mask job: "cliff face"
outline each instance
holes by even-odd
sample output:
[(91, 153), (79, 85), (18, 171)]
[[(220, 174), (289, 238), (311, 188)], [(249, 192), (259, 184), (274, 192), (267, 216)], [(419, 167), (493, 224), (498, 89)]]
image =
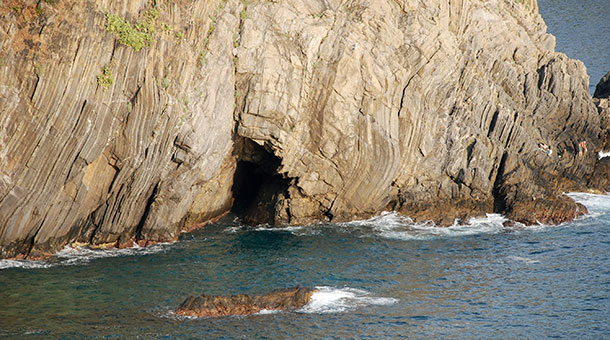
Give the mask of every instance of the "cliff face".
[(221, 215), (232, 207), (250, 223), (299, 224), (369, 215), (390, 208), (420, 219), (432, 219), (445, 224), (459, 218), (497, 211), (522, 222), (558, 222), (575, 217), (584, 209), (560, 195), (562, 190), (584, 190), (595, 169), (602, 130), (598, 112), (588, 92), (588, 79), (583, 64), (554, 51), (554, 38), (547, 34), (535, 0), (419, 0), (141, 1), (8, 1), (0, 7), (0, 257), (41, 256), (72, 242), (118, 246), (175, 239), (181, 231)]

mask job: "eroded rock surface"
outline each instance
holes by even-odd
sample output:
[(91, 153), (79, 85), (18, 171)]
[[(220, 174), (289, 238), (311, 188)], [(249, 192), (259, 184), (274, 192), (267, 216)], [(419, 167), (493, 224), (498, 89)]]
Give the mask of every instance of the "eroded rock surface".
[(248, 295), (244, 294), (228, 296), (210, 296), (202, 295), (189, 297), (176, 309), (175, 313), (180, 315), (198, 317), (214, 317), (236, 315), (248, 315), (257, 313), (264, 310), (295, 310), (303, 307), (310, 302), (312, 295), (317, 291), (314, 289), (299, 287), (275, 290), (266, 295)]
[[(581, 214), (585, 208), (562, 196), (562, 192), (606, 185), (592, 180), (597, 166), (597, 152), (607, 145), (608, 119), (601, 116), (588, 91), (588, 78), (583, 64), (554, 51), (555, 38), (547, 33), (535, 0), (428, 0), (307, 0), (255, 1), (221, 0), (132, 2), (111, 0), (42, 2), (9, 0), (0, 6), (0, 257), (41, 257), (73, 242), (102, 246), (123, 246), (173, 240), (183, 231), (226, 213), (235, 204), (249, 223), (294, 224), (352, 219), (392, 208), (412, 217), (449, 224), (454, 220), (496, 211), (521, 222), (560, 222)], [(138, 49), (134, 41), (121, 38), (107, 23), (112, 14), (144, 32), (145, 47)]]

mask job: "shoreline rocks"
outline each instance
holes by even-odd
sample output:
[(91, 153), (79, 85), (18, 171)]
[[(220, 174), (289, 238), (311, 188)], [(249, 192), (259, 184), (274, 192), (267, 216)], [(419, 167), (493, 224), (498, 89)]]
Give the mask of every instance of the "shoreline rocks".
[[(0, 8), (0, 80), (0, 258), (45, 256), (75, 242), (93, 246), (147, 244), (177, 239), (182, 231), (197, 227), (234, 209), (247, 223), (279, 225), (342, 221), (372, 216), (388, 208), (420, 220), (432, 220), (446, 226), (455, 220), (496, 212), (524, 223), (539, 220), (558, 223), (583, 213), (583, 207), (561, 197), (563, 191), (603, 190), (608, 184), (596, 152), (610, 149), (610, 121), (602, 98), (597, 107), (590, 95), (585, 65), (553, 50), (555, 43), (538, 12), (536, 1), (433, 0), (428, 2), (379, 0), (349, 2), (313, 0), (259, 1), (220, 0), (165, 3), (106, 1), (64, 1), (45, 3), (28, 0), (17, 11), (5, 2)], [(109, 19), (129, 22), (135, 31), (149, 26), (137, 48), (109, 26)]]
[(209, 296), (205, 295), (191, 296), (184, 301), (176, 310), (175, 313), (183, 316), (202, 317), (216, 317), (236, 315), (251, 315), (266, 310), (296, 310), (301, 308), (310, 302), (312, 296), (317, 290), (308, 288), (298, 287), (283, 289), (278, 289), (263, 295), (250, 295), (244, 294), (228, 296)]

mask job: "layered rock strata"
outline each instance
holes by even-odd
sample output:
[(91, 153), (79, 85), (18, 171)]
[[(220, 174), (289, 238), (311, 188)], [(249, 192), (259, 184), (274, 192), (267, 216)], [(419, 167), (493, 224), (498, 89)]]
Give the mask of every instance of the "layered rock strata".
[(195, 317), (215, 317), (237, 315), (251, 315), (265, 310), (270, 311), (298, 310), (308, 304), (316, 290), (314, 289), (299, 287), (285, 289), (278, 289), (263, 295), (248, 295), (244, 294), (228, 296), (208, 296), (204, 295), (192, 296), (188, 298), (176, 309), (175, 313), (179, 315)]
[(585, 190), (592, 182), (607, 125), (590, 97), (584, 64), (554, 51), (554, 37), (548, 34), (535, 0), (421, 0), (141, 1), (43, 1), (9, 0), (0, 5), (0, 257), (40, 257), (73, 242), (99, 246), (124, 246), (177, 239), (180, 232), (226, 213), (233, 207), (249, 223), (294, 224), (351, 219), (392, 208), (410, 216), (450, 224), (454, 220), (496, 211), (520, 222), (562, 222), (582, 213), (585, 209), (560, 194), (564, 190)]

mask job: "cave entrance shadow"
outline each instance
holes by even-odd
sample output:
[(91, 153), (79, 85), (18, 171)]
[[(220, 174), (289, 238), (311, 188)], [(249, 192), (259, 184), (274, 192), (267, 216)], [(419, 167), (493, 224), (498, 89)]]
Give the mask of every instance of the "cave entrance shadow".
[(244, 139), (239, 143), (238, 154), (238, 160), (232, 188), (234, 201), (232, 212), (240, 218), (243, 223), (251, 225), (268, 224), (273, 225), (276, 221), (276, 207), (278, 200), (286, 196), (289, 182), (277, 172), (281, 164), (281, 160), (263, 147), (248, 139)]

